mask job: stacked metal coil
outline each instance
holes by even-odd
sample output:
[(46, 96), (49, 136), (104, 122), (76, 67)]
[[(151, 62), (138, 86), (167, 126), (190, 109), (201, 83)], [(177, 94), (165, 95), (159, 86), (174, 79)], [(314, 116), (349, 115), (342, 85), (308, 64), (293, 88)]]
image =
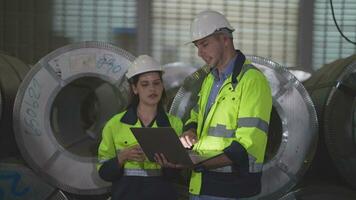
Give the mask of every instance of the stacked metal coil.
[(312, 179), (321, 179), (330, 183), (345, 184), (345, 180), (351, 187), (356, 188), (356, 119), (356, 103), (355, 99), (356, 95), (356, 54), (346, 58), (337, 60), (324, 66), (314, 73), (312, 77), (307, 81), (304, 84), (310, 94), (315, 105), (319, 120), (319, 141), (318, 150), (308, 175)]
[(1, 160), (0, 163), (0, 199), (13, 200), (23, 199), (30, 200), (66, 200), (68, 199), (66, 195), (63, 191), (57, 189), (50, 185), (40, 178), (29, 168), (21, 160), (15, 159), (9, 158), (11, 159)]
[(83, 42), (65, 46), (54, 51), (42, 58), (31, 70), (20, 85), (14, 105), (14, 126), (16, 139), (22, 155), (31, 168), (48, 183), (68, 193), (82, 195), (98, 195), (108, 193), (111, 184), (104, 181), (98, 176), (96, 169), (98, 145), (101, 139), (101, 131), (107, 120), (117, 113), (124, 109), (128, 102), (128, 84), (124, 75), (134, 58), (130, 53), (106, 43), (96, 42)]
[(189, 64), (181, 62), (173, 62), (175, 63), (170, 63), (163, 65), (164, 71), (164, 73), (162, 77), (164, 82), (164, 85), (168, 100), (167, 104), (167, 108), (171, 108), (170, 107), (174, 98), (176, 94), (186, 77), (187, 77), (196, 71), (198, 69)]
[(16, 156), (20, 154), (15, 141), (14, 133), (12, 125), (13, 119), (13, 107), (18, 88), (27, 73), (30, 69), (29, 65), (26, 64), (17, 58), (8, 55), (4, 53), (0, 53), (0, 158)]

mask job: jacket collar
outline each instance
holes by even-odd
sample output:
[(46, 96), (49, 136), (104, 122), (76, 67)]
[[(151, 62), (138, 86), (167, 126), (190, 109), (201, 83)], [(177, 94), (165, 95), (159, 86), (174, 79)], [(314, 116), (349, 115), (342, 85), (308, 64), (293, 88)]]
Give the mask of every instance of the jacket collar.
[(244, 54), (239, 50), (236, 50), (237, 56), (236, 61), (235, 59), (234, 67), (232, 75), (232, 85), (235, 87), (236, 86), (238, 82), (237, 77), (240, 73), (242, 69), (242, 67), (245, 62), (246, 58)]
[(224, 71), (219, 73), (217, 68), (216, 67), (211, 70), (212, 75), (214, 76), (215, 80), (226, 80), (232, 73), (235, 66), (234, 67), (235, 63), (236, 59), (237, 59), (237, 55), (232, 59), (231, 59), (227, 65), (227, 67)]
[[(239, 50), (236, 50), (237, 55), (235, 60), (233, 69), (232, 74), (232, 83), (234, 86), (234, 87), (236, 86), (238, 81), (237, 78), (237, 77), (240, 73), (242, 69), (242, 67), (245, 62), (246, 58), (244, 54)], [(215, 68), (211, 68), (210, 70), (211, 74)]]
[[(123, 116), (120, 121), (127, 124), (134, 125), (136, 124), (138, 120), (137, 111), (137, 104), (133, 105), (130, 105), (127, 109), (126, 113)], [(169, 120), (169, 119), (164, 109), (160, 104), (158, 107), (158, 109), (157, 114), (155, 118), (156, 123), (158, 127), (169, 127), (171, 126)]]

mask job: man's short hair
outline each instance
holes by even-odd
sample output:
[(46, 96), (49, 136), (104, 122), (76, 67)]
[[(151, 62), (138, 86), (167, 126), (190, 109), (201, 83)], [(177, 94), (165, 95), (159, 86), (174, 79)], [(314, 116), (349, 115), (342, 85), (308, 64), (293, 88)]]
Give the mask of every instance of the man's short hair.
[(227, 35), (229, 38), (233, 39), (232, 30), (231, 30), (227, 28), (222, 28), (217, 30), (213, 33), (215, 34), (220, 33)]

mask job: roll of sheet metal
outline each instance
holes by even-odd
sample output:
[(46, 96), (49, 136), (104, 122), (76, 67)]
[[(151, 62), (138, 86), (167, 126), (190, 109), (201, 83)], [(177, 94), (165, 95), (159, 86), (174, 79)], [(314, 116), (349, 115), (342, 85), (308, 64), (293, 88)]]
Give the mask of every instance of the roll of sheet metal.
[(65, 191), (73, 194), (90, 195), (105, 194), (109, 189), (110, 184), (100, 179), (96, 170), (97, 150), (101, 137), (101, 131), (107, 120), (126, 107), (128, 99), (128, 84), (124, 75), (134, 58), (130, 53), (106, 43), (98, 42), (82, 42), (65, 46), (54, 51), (42, 58), (30, 71), (20, 86), (15, 102), (14, 111), (14, 127), (18, 145), (24, 158), (31, 167), (47, 181), (53, 185)]
[[(313, 104), (307, 92), (301, 83), (289, 72), (285, 68), (270, 60), (255, 56), (248, 56), (254, 65), (265, 74), (271, 86), (273, 99), (273, 107), (269, 129), (267, 149), (262, 180), (262, 192), (253, 199), (277, 199), (283, 195), (293, 187), (302, 177), (308, 167), (313, 156), (317, 140), (317, 130), (318, 126), (316, 112)], [(171, 107), (170, 113), (182, 117), (184, 122), (188, 118), (189, 112), (192, 108), (197, 100), (197, 96), (203, 80), (209, 71), (208, 67), (203, 67), (187, 78), (177, 93)]]
[(320, 68), (309, 80), (304, 83), (312, 98), (317, 109), (320, 127), (319, 134), (320, 138), (317, 153), (311, 169), (311, 174), (317, 175), (317, 179), (326, 179), (327, 181), (336, 182), (337, 179), (345, 180), (356, 189), (356, 111), (356, 103), (355, 99), (356, 95), (356, 54), (347, 58), (337, 60)]
[(12, 124), (13, 106), (18, 87), (28, 71), (29, 71), (30, 67), (17, 58), (9, 56), (4, 53), (0, 53), (0, 158), (9, 157), (19, 155), (19, 151), (16, 144)]
[(164, 85), (166, 92), (168, 100), (167, 104), (167, 108), (170, 108), (170, 106), (176, 94), (183, 82), (186, 77), (187, 77), (197, 70), (198, 69), (194, 67), (190, 64), (179, 62), (175, 62), (173, 63), (169, 63), (164, 65), (164, 73), (162, 77), (164, 82)]
[(31, 200), (67, 200), (66, 195), (61, 191), (55, 188), (47, 183), (42, 179), (36, 175), (33, 171), (24, 165), (18, 162), (4, 162), (0, 161), (0, 199), (9, 200), (18, 200), (22, 199)]
[(320, 185), (316, 186), (309, 186), (301, 188), (289, 193), (283, 197), (278, 200), (337, 200), (355, 200), (356, 198), (356, 192), (352, 190), (338, 186), (330, 185)]
[(288, 69), (288, 71), (294, 75), (299, 81), (303, 83), (304, 82), (310, 78), (312, 74), (306, 71), (300, 70), (294, 70)]
[(175, 63), (170, 63), (163, 65), (164, 69), (163, 80), (164, 78), (164, 85), (166, 89), (176, 88), (180, 89), (179, 88), (182, 84), (185, 78), (187, 77), (197, 70), (199, 68), (194, 67), (190, 64), (179, 62), (173, 62)]

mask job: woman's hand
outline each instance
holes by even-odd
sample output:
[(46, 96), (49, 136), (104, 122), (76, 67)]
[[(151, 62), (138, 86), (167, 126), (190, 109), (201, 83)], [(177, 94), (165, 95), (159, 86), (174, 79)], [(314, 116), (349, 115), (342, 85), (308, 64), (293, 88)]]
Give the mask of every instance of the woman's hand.
[(164, 153), (155, 153), (155, 157), (154, 157), (156, 161), (161, 167), (170, 168), (185, 168), (185, 166), (180, 164), (175, 164), (168, 161), (163, 154)]
[(129, 160), (133, 161), (142, 162), (146, 159), (144, 158), (146, 158), (144, 153), (139, 145), (134, 145), (136, 146), (129, 147), (120, 151), (118, 154), (119, 165), (123, 166), (124, 163)]

